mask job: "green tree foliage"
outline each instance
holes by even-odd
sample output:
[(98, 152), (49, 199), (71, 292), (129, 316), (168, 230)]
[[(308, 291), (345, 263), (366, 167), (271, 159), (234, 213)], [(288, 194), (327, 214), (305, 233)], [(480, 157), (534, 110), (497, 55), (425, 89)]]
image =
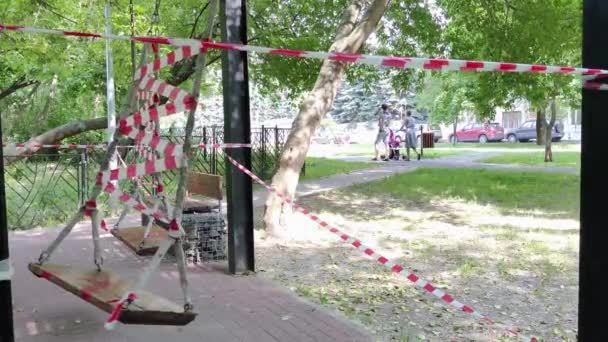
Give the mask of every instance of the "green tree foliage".
[[(4, 122), (3, 129), (7, 140), (21, 141), (55, 127), (75, 120), (92, 118), (105, 115), (105, 41), (86, 38), (70, 38), (41, 34), (28, 34), (8, 32), (0, 32), (0, 93), (21, 80), (31, 80), (35, 82), (34, 86), (24, 87), (1, 100), (0, 109)], [(132, 24), (128, 0), (111, 1), (112, 9), (111, 21), (114, 33), (126, 35), (153, 35), (191, 37), (200, 34), (204, 26), (206, 1), (186, 0), (177, 2), (161, 1), (142, 1), (134, 0)], [(0, 22), (9, 24), (77, 31), (103, 32), (105, 28), (104, 9), (106, 1), (40, 0), (0, 1)], [(132, 71), (131, 49), (129, 41), (112, 41), (117, 107), (124, 101)], [(103, 133), (90, 133), (88, 137), (78, 137), (73, 140), (101, 141)], [(213, 50), (209, 59), (216, 61), (220, 53)], [(55, 83), (54, 96), (49, 96), (53, 79)], [(161, 46), (161, 53), (166, 53), (172, 47)], [(161, 77), (168, 78), (170, 70), (163, 70)], [(214, 89), (208, 83), (202, 89)], [(141, 43), (137, 44), (138, 53), (142, 47)], [(48, 113), (42, 112), (43, 108), (48, 108)], [(216, 34), (219, 39), (219, 25)], [(158, 15), (154, 17), (158, 5)]]
[(452, 124), (457, 121), (462, 113), (472, 109), (468, 93), (472, 84), (475, 80), (472, 75), (462, 74), (443, 74), (428, 78), (417, 97), (417, 106), (419, 110), (423, 110), (428, 112), (433, 123)]
[[(438, 2), (447, 20), (443, 33), (447, 53), (452, 58), (479, 60), (505, 61), (534, 64), (565, 65), (578, 65), (580, 61), (581, 37), (581, 12), (582, 0), (557, 0), (553, 1), (527, 0), (497, 1), (475, 0), (468, 1), (442, 0)], [(574, 84), (572, 76), (507, 73), (476, 73), (474, 82), (467, 82), (467, 99), (475, 108), (479, 117), (485, 117), (498, 106), (508, 106), (518, 99), (528, 100), (535, 108), (544, 109), (552, 98), (561, 97), (575, 102), (579, 93), (580, 85)]]
[[(528, 63), (577, 65), (580, 61), (580, 24), (581, 0), (522, 0), (498, 1), (476, 0), (439, 0), (435, 2), (406, 0), (392, 2), (380, 23), (379, 28), (361, 52), (405, 56), (421, 55), (469, 59), (514, 61)], [(67, 38), (47, 35), (0, 32), (0, 94), (16, 85), (20, 87), (10, 95), (0, 99), (0, 107), (7, 139), (19, 141), (70, 121), (103, 116), (105, 112), (105, 65), (103, 40), (92, 42), (86, 38)], [(389, 80), (395, 94), (406, 92), (413, 83), (425, 88), (429, 77), (436, 79), (441, 90), (431, 96), (436, 105), (425, 104), (432, 114), (441, 116), (436, 121), (449, 122), (459, 106), (471, 106), (480, 117), (491, 115), (496, 106), (506, 106), (519, 98), (527, 99), (537, 107), (546, 106), (549, 98), (556, 97), (562, 102), (577, 102), (578, 87), (570, 76), (480, 73), (462, 76), (391, 69), (379, 70), (375, 67), (358, 65), (348, 67), (346, 77), (352, 85), (362, 81), (366, 94), (381, 80)], [(333, 34), (347, 1), (256, 0), (248, 3), (249, 44), (311, 50), (327, 50), (334, 39)], [(197, 37), (204, 26), (207, 0), (188, 0), (173, 2), (160, 0), (150, 1), (133, 0), (133, 29), (128, 0), (111, 1), (113, 32), (122, 34), (149, 35)], [(104, 30), (103, 1), (83, 0), (14, 0), (0, 2), (0, 22), (29, 26), (100, 32)], [(320, 61), (265, 55), (250, 55), (251, 76), (261, 96), (262, 107), (276, 107), (273, 103), (298, 100), (313, 84), (320, 65)], [(112, 45), (118, 102), (123, 101), (131, 74), (130, 42), (114, 41)], [(202, 90), (205, 95), (221, 94), (218, 77), (211, 77)], [(210, 51), (211, 74), (217, 75), (219, 51)], [(94, 133), (85, 140), (102, 139), (102, 134)], [(161, 72), (161, 77), (170, 78), (171, 70)], [(219, 24), (214, 35), (220, 41)], [(158, 17), (153, 16), (158, 5)], [(163, 53), (171, 47), (161, 47)], [(432, 108), (443, 110), (437, 114)]]

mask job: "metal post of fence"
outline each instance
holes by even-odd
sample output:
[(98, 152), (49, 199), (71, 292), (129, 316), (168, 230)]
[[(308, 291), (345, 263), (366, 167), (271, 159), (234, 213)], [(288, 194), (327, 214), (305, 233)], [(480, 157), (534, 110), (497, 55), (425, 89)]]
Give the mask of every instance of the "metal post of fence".
[[(582, 121), (581, 169), (580, 176), (581, 182), (580, 201), (580, 247), (578, 341), (608, 341), (608, 331), (605, 320), (608, 303), (608, 296), (605, 295), (606, 285), (605, 273), (608, 268), (608, 253), (606, 249), (608, 242), (608, 230), (606, 230), (605, 200), (608, 187), (608, 180), (605, 176), (605, 152), (608, 147), (608, 142), (605, 137), (605, 128), (608, 124), (608, 117), (604, 114), (608, 103), (608, 91), (583, 89), (582, 94)], [(585, 0), (583, 8), (583, 45), (582, 52), (583, 68), (608, 69), (608, 49), (605, 44), (605, 26), (608, 19), (608, 2), (604, 0)], [(606, 83), (606, 78), (600, 78), (593, 82)]]
[[(204, 143), (206, 147), (208, 142), (207, 139), (207, 133), (206, 126), (204, 126), (203, 129), (203, 145)], [(206, 163), (207, 161), (207, 148), (203, 149), (203, 159)]]
[[(9, 243), (6, 207), (5, 187), (4, 174), (3, 152), (0, 148), (0, 316), (3, 322), (0, 325), (0, 341), (14, 342), (13, 313), (11, 285), (11, 275), (12, 265), (9, 256)], [(0, 122), (0, 141), (2, 141), (2, 128)]]
[(86, 171), (85, 166), (86, 154), (86, 149), (82, 149), (80, 155), (80, 161), (78, 167), (78, 177), (77, 181), (78, 185), (78, 207), (82, 207), (84, 204), (86, 196), (85, 177), (85, 173)]
[(280, 153), (279, 144), (279, 140), (278, 127), (276, 124), (274, 129), (275, 147), (275, 153), (277, 157), (277, 159)]

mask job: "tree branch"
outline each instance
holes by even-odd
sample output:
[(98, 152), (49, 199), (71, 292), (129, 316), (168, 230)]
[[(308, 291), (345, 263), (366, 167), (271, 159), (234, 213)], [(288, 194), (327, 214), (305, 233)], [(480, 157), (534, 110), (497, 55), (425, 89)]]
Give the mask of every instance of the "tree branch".
[(12, 83), (9, 87), (1, 91), (0, 92), (0, 101), (5, 98), (11, 95), (17, 91), (21, 89), (32, 85), (39, 84), (39, 81), (33, 80), (26, 80), (25, 77), (22, 77)]
[[(190, 58), (177, 63), (171, 72), (171, 75), (166, 82), (171, 85), (176, 86), (182, 83), (192, 76), (195, 71), (195, 58)], [(219, 60), (222, 56), (216, 56), (208, 61), (205, 65), (205, 67), (209, 66)]]
[(57, 11), (57, 9), (45, 1), (43, 0), (36, 0), (36, 1), (39, 5), (47, 10), (53, 14), (57, 16), (74, 24), (78, 23), (73, 19), (67, 17)]
[(211, 2), (207, 2), (202, 8), (195, 19), (190, 36), (188, 37), (193, 38), (196, 31), (197, 24), (205, 10), (206, 10), (210, 3)]
[(6, 149), (4, 150), (5, 162), (5, 166), (17, 160), (32, 154), (39, 150), (41, 148), (32, 145), (47, 144), (53, 144), (65, 138), (89, 131), (107, 128), (107, 118), (103, 117), (93, 119), (76, 121), (54, 128), (40, 135), (31, 138), (25, 143), (26, 147), (18, 148), (13, 151)]

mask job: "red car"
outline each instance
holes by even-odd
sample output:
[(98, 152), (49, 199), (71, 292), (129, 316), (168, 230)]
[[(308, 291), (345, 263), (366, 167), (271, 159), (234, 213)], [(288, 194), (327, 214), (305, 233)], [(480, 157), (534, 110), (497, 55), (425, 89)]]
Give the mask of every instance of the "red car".
[(469, 124), (464, 127), (456, 132), (456, 137), (452, 133), (449, 137), (449, 141), (452, 142), (456, 141), (457, 142), (474, 142), (485, 143), (491, 141), (500, 141), (504, 139), (504, 129), (497, 123), (492, 123), (488, 124)]

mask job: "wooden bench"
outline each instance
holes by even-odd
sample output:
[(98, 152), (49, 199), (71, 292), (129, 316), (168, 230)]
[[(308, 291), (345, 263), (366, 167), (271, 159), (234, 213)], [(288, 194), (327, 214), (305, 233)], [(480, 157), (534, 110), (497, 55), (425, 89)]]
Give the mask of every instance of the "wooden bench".
[[(188, 176), (186, 187), (187, 193), (183, 208), (184, 213), (205, 212), (216, 210), (221, 214), (221, 202), (223, 198), (222, 183), (222, 177), (220, 176), (202, 173), (190, 172)], [(114, 236), (126, 245), (138, 255), (143, 256), (147, 256), (155, 254), (161, 241), (165, 239), (167, 235), (168, 223), (156, 220), (151, 228), (150, 235), (143, 245), (142, 244), (145, 228), (149, 220), (148, 216), (141, 214), (142, 226), (116, 229), (112, 229), (111, 232)], [(152, 206), (153, 202), (153, 197), (148, 197), (143, 199), (147, 205)], [(197, 195), (205, 198), (195, 198), (190, 195)]]
[[(208, 212), (215, 210), (221, 211), (221, 202), (223, 199), (222, 180), (222, 176), (208, 174), (204, 173), (190, 172), (187, 180), (186, 187), (187, 191), (183, 206), (183, 213)], [(168, 230), (168, 224), (157, 220), (156, 219), (155, 224)], [(148, 216), (141, 214), (142, 226), (146, 225), (148, 221)], [(152, 205), (152, 196), (144, 197), (144, 202), (148, 205)], [(192, 195), (200, 196), (202, 197), (192, 197)]]

